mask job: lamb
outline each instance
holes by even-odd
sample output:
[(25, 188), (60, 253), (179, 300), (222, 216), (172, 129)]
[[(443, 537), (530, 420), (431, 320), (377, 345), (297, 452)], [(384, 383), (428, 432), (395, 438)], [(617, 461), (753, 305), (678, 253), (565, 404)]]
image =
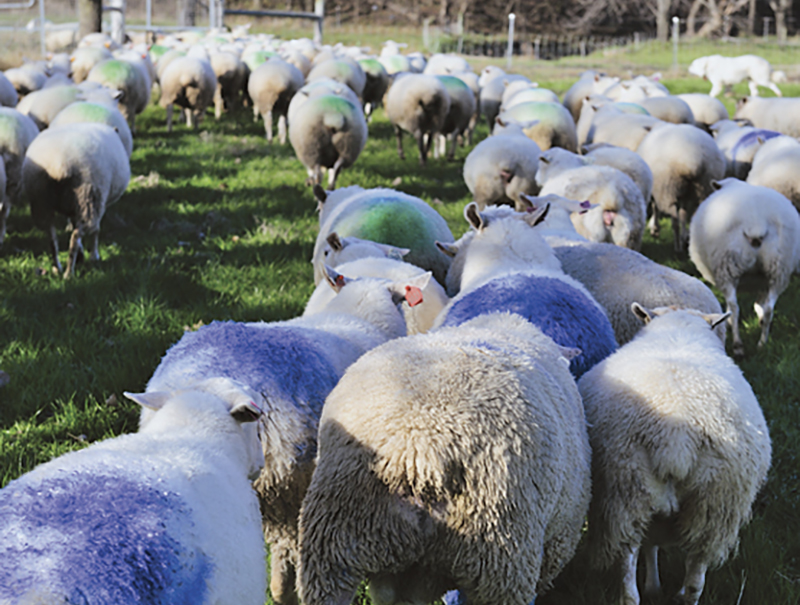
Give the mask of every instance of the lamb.
[(56, 212), (67, 215), (73, 227), (64, 278), (72, 277), (82, 246), (82, 238), (91, 236), (91, 258), (99, 261), (99, 248), (98, 241), (100, 222), (108, 205), (113, 204), (122, 196), (130, 180), (129, 160), (121, 139), (113, 129), (105, 124), (92, 123), (88, 124), (69, 124), (43, 131), (28, 147), (22, 167), (23, 190), (29, 201), (34, 224), (49, 233), (51, 253), (54, 267), (61, 272), (61, 264), (58, 258), (58, 245), (54, 216)]
[[(443, 84), (450, 98), (450, 106), (438, 137), (439, 147), (434, 142), (434, 157), (447, 155), (448, 160), (454, 159), (457, 140), (468, 128), (471, 120), (476, 110), (475, 96), (471, 89), (460, 79), (454, 76), (445, 75), (437, 77)], [(447, 138), (451, 141), (450, 150), (447, 154)]]
[(646, 218), (646, 205), (640, 189), (625, 173), (610, 166), (588, 165), (566, 171), (544, 182), (539, 194), (544, 195), (552, 193), (578, 201), (587, 200), (598, 206), (581, 215), (573, 215), (573, 222), (578, 233), (590, 240), (600, 242), (604, 241), (636, 250), (640, 249)]
[(449, 589), (458, 588), (470, 604), (526, 605), (544, 592), (575, 551), (589, 498), (590, 454), (580, 398), (557, 347), (535, 327), (518, 316), (492, 313), (455, 328), (404, 338), (371, 351), (352, 366), (326, 400), (320, 423), (318, 464), (302, 507), (300, 526), (301, 565), (299, 572), (300, 598), (307, 605), (350, 603), (362, 578), (368, 578), (373, 603), (431, 603)]
[(367, 124), (360, 104), (354, 105), (345, 99), (335, 95), (323, 95), (306, 100), (289, 129), (289, 139), (298, 158), (307, 169), (310, 184), (319, 184), (322, 179), (322, 167), (328, 168), (328, 187), (333, 190), (340, 170), (351, 166), (356, 160), (366, 144), (368, 132)]
[(0, 601), (5, 603), (82, 602), (106, 603), (167, 602), (264, 604), (266, 589), (266, 554), (260, 530), (258, 503), (248, 478), (263, 466), (254, 423), (265, 404), (260, 394), (227, 379), (216, 378), (179, 391), (127, 395), (139, 404), (157, 409), (149, 424), (136, 433), (96, 442), (84, 450), (68, 453), (40, 466), (0, 489), (0, 561)]
[[(87, 81), (95, 82), (113, 90), (118, 90), (122, 92), (120, 99), (120, 110), (128, 122), (132, 132), (135, 132), (135, 116), (140, 113), (146, 108), (150, 98), (150, 92), (149, 83), (141, 69), (132, 63), (123, 60), (113, 59), (108, 59), (96, 64), (87, 75)], [(162, 92), (164, 86), (162, 79)]]
[(746, 179), (749, 184), (768, 187), (777, 191), (789, 199), (800, 212), (800, 144), (796, 139), (784, 136), (772, 138), (760, 146), (754, 155), (752, 167)]
[(748, 119), (757, 128), (773, 130), (792, 137), (800, 137), (800, 99), (794, 97), (780, 99), (774, 98), (745, 97), (739, 101), (734, 115), (735, 119)]
[(513, 123), (526, 124), (532, 124), (523, 128), (523, 132), (536, 143), (542, 151), (555, 147), (560, 147), (573, 152), (577, 152), (577, 135), (574, 121), (566, 108), (558, 102), (529, 102), (522, 103), (500, 113), (496, 119), (499, 124)]
[(740, 278), (746, 273), (755, 273), (765, 281), (766, 289), (754, 306), (761, 328), (759, 348), (767, 343), (774, 307), (779, 296), (786, 288), (800, 261), (800, 217), (790, 201), (774, 190), (745, 183), (730, 178), (717, 183), (719, 188), (701, 204), (692, 222), (689, 244), (689, 256), (704, 278), (717, 287), (725, 298), (733, 339), (733, 354), (739, 358), (745, 353), (739, 330), (739, 309), (736, 293)]
[(386, 113), (394, 128), (397, 141), (397, 147), (399, 159), (405, 159), (402, 143), (402, 131), (409, 132), (416, 139), (420, 154), (420, 165), (426, 165), (428, 150), (433, 139), (442, 129), (450, 107), (450, 99), (446, 89), (439, 79), (434, 76), (419, 74), (409, 74), (395, 79), (386, 96)]
[(217, 86), (214, 97), (215, 117), (219, 121), (224, 110), (230, 110), (240, 105), (242, 92), (248, 79), (248, 69), (236, 54), (229, 52), (215, 52), (210, 57), (210, 63), (217, 79)]
[(744, 55), (737, 57), (724, 57), (720, 55), (713, 55), (695, 59), (690, 65), (688, 70), (690, 74), (698, 76), (708, 80), (713, 84), (708, 96), (715, 97), (724, 89), (748, 79), (751, 97), (758, 97), (758, 86), (767, 87), (779, 97), (783, 96), (780, 90), (770, 79), (772, 69), (768, 61), (755, 55)]
[[(582, 242), (560, 236), (553, 237), (549, 234), (543, 234), (557, 256), (564, 273), (581, 283), (603, 308), (613, 328), (616, 341), (622, 346), (633, 338), (642, 327), (642, 323), (630, 311), (631, 304), (637, 301), (650, 308), (670, 306), (685, 309), (695, 309), (707, 313), (721, 313), (721, 307), (712, 291), (701, 281), (685, 273), (657, 263), (638, 252), (606, 243)], [(725, 342), (725, 324), (721, 323), (715, 330), (721, 341)]]
[(319, 283), (325, 276), (319, 269), (328, 243), (327, 239), (332, 232), (337, 232), (340, 237), (355, 237), (409, 249), (403, 260), (432, 272), (434, 277), (440, 284), (444, 284), (451, 260), (440, 253), (435, 242), (451, 243), (455, 239), (442, 216), (421, 199), (394, 190), (381, 188), (364, 190), (360, 187), (353, 186), (331, 193), (316, 189), (321, 208), (320, 213), (320, 228), (315, 245), (312, 260), (315, 270), (315, 284)]
[(0, 107), (15, 107), (20, 99), (14, 86), (4, 73), (0, 72)]
[(676, 96), (685, 102), (690, 107), (696, 125), (701, 127), (708, 132), (711, 125), (721, 120), (728, 119), (729, 115), (727, 110), (720, 100), (714, 97), (699, 93), (685, 93)]
[(286, 143), (286, 116), (291, 99), (304, 83), (303, 75), (295, 66), (279, 59), (273, 58), (257, 67), (250, 75), (247, 85), (248, 93), (253, 103), (254, 116), (261, 115), (265, 124), (267, 141), (271, 143), (273, 136), (273, 112), (278, 118), (279, 140), (282, 145)]
[(499, 204), (512, 204), (519, 210), (526, 208), (520, 198), (520, 194), (536, 195), (539, 191), (536, 177), (541, 151), (537, 144), (526, 136), (518, 134), (507, 136), (495, 136), (485, 139), (476, 145), (466, 158), (463, 169), (464, 181), (481, 211), (488, 205)]
[(345, 84), (353, 90), (357, 96), (361, 99), (363, 95), (364, 88), (366, 84), (366, 76), (360, 65), (356, 61), (341, 59), (332, 59), (316, 64), (308, 75), (307, 81), (312, 82), (321, 78), (330, 78)]
[(707, 569), (722, 564), (737, 544), (739, 529), (749, 520), (753, 502), (770, 466), (771, 446), (766, 421), (750, 386), (710, 328), (727, 316), (718, 314), (704, 315), (696, 311), (661, 308), (650, 311), (635, 303), (632, 310), (647, 323), (637, 337), (584, 375), (578, 384), (586, 411), (593, 456), (588, 542), (595, 563), (602, 567), (621, 564), (622, 603), (639, 604), (636, 568), (640, 549), (644, 546), (648, 563), (644, 593), (653, 598), (661, 597), (656, 554), (659, 546), (676, 542), (686, 554), (686, 574), (676, 600), (689, 605), (696, 605), (702, 593)]
[(31, 118), (12, 108), (0, 107), (0, 161), (3, 165), (4, 182), (0, 190), (0, 246), (3, 244), (6, 231), (6, 222), (12, 206), (20, 202), (22, 195), (22, 164), (28, 147), (38, 134), (39, 130)]
[[(271, 589), (273, 601), (281, 605), (294, 602), (294, 571), (298, 558), (297, 525), (300, 506), (315, 464), (318, 420), (324, 400), (350, 364), (371, 348), (405, 334), (406, 326), (396, 304), (407, 297), (406, 288), (418, 294), (431, 274), (400, 282), (375, 279), (351, 280), (330, 269), (325, 277), (338, 294), (320, 313), (282, 322), (264, 323), (216, 322), (184, 335), (166, 354), (148, 383), (146, 392), (183, 388), (210, 377), (223, 376), (243, 383), (262, 395), (265, 401), (264, 414), (259, 429), (265, 465), (255, 484), (260, 500), (265, 539), (271, 544)], [(141, 422), (147, 424), (149, 415), (143, 413)]]
[(122, 114), (118, 109), (101, 104), (79, 101), (69, 105), (59, 112), (50, 124), (50, 128), (55, 128), (61, 125), (77, 123), (102, 123), (114, 128), (121, 139), (127, 155), (130, 159), (133, 148), (133, 137), (127, 122)]
[(653, 174), (654, 224), (654, 236), (658, 233), (658, 216), (665, 215), (672, 218), (675, 252), (685, 251), (688, 238), (687, 225), (697, 207), (712, 191), (712, 181), (723, 178), (725, 171), (725, 158), (711, 136), (700, 129), (690, 125), (676, 125), (664, 123), (653, 129), (642, 141), (637, 151), (650, 167)]

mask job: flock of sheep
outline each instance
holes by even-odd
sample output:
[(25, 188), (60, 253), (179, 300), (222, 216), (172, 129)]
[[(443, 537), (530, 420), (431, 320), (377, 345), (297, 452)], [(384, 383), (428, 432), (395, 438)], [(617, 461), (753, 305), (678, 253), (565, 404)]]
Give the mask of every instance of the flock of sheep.
[[(767, 425), (751, 387), (725, 351), (726, 323), (732, 327), (734, 355), (742, 355), (736, 287), (744, 273), (761, 274), (767, 290), (756, 306), (766, 344), (775, 302), (800, 264), (800, 100), (747, 98), (732, 121), (719, 101), (703, 94), (671, 96), (658, 81), (642, 76), (626, 81), (587, 71), (561, 99), (525, 78), (491, 67), (476, 75), (460, 57), (405, 55), (391, 42), (378, 58), (353, 49), (219, 33), (191, 43), (172, 39), (150, 48), (117, 49), (102, 35), (85, 38), (74, 53), (0, 73), (0, 242), (10, 204), (28, 200), (35, 223), (51, 235), (54, 266), (59, 268), (54, 214), (68, 215), (73, 228), (65, 277), (72, 274), (86, 238), (96, 259), (100, 220), (129, 184), (135, 115), (143, 110), (157, 81), (170, 129), (176, 104), (194, 127), (213, 103), (217, 114), (244, 102), (264, 120), (267, 139), (289, 140), (306, 169), (318, 202), (320, 230), (313, 254), (316, 288), (302, 316), (283, 322), (216, 322), (186, 334), (168, 350), (142, 393), (125, 395), (142, 406), (139, 432), (107, 440), (40, 466), (0, 490), (0, 603), (263, 603), (267, 592), (266, 543), (270, 553), (269, 591), (277, 605), (347, 605), (365, 579), (374, 603), (529, 604), (549, 587), (577, 549), (588, 516), (587, 545), (598, 567), (620, 566), (621, 603), (639, 604), (636, 570), (640, 552), (648, 562), (644, 594), (659, 594), (658, 547), (678, 543), (687, 558), (680, 603), (697, 604), (709, 569), (727, 560), (770, 466), (771, 448)], [(334, 188), (338, 172), (356, 161), (367, 140), (369, 115), (383, 103), (396, 133), (401, 158), (403, 131), (415, 137), (422, 163), (470, 140), (477, 120), (486, 118), (494, 133), (474, 147), (464, 163), (464, 179), (475, 200), (463, 209), (469, 230), (456, 242), (443, 218), (422, 200), (391, 189)], [(650, 205), (654, 232), (660, 215), (673, 219), (676, 245), (726, 298), (727, 313), (704, 283), (639, 254)], [(319, 186), (327, 168), (329, 191)]]

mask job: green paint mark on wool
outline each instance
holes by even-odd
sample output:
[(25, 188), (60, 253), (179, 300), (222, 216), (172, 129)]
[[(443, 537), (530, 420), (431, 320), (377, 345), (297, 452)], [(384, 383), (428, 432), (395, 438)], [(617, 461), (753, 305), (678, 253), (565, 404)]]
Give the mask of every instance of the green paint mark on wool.
[(368, 207), (360, 206), (353, 212), (345, 213), (336, 224), (336, 230), (341, 237), (352, 236), (401, 247), (417, 249), (436, 239), (425, 216), (416, 208), (393, 198), (373, 199)]
[(358, 61), (364, 71), (370, 75), (377, 76), (385, 71), (383, 65), (376, 59), (362, 59)]
[(319, 107), (328, 112), (336, 112), (342, 115), (350, 115), (354, 112), (355, 107), (352, 103), (345, 99), (336, 95), (323, 95), (316, 98), (311, 101), (314, 105)]
[(267, 62), (270, 58), (276, 55), (276, 53), (269, 51), (257, 51), (247, 55), (243, 58), (243, 62), (248, 66), (251, 71), (263, 63)]
[(437, 77), (442, 83), (449, 94), (456, 93), (460, 91), (468, 91), (470, 90), (466, 83), (460, 79), (454, 76), (443, 75)]
[(625, 113), (629, 114), (633, 114), (650, 115), (649, 111), (648, 111), (642, 106), (638, 104), (629, 102), (615, 102), (613, 105), (621, 110)]
[(134, 69), (133, 65), (127, 62), (119, 60), (112, 59), (100, 63), (97, 68), (99, 73), (102, 75), (104, 83), (119, 86), (123, 85), (131, 76)]
[(564, 109), (562, 105), (550, 102), (529, 102), (514, 106), (505, 112), (510, 119), (521, 122), (536, 119), (549, 123), (555, 123), (563, 121), (564, 117)]
[(90, 103), (85, 102), (81, 103), (75, 103), (69, 106), (64, 110), (72, 121), (108, 123), (108, 117), (111, 112), (109, 108), (95, 103)]
[(159, 45), (152, 45), (149, 50), (151, 60), (155, 61), (166, 53), (170, 48), (165, 46)]

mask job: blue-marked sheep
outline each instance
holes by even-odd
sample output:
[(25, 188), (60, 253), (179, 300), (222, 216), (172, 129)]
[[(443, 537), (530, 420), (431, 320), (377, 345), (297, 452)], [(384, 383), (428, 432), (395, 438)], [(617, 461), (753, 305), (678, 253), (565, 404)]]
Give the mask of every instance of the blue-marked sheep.
[(128, 395), (135, 401), (158, 410), (140, 432), (102, 441), (42, 465), (7, 485), (0, 493), (0, 601), (7, 603), (113, 603), (156, 602), (211, 604), (224, 602), (263, 605), (266, 591), (266, 555), (260, 525), (258, 502), (249, 480), (263, 465), (254, 423), (264, 405), (260, 395), (227, 379), (215, 379), (175, 392)]
[(91, 259), (99, 260), (99, 236), (100, 222), (108, 206), (116, 202), (123, 194), (130, 180), (130, 168), (129, 159), (120, 137), (112, 127), (98, 123), (68, 124), (42, 132), (28, 147), (22, 168), (23, 191), (29, 202), (34, 224), (49, 233), (51, 254), (54, 267), (61, 271), (54, 218), (56, 213), (66, 215), (71, 221), (73, 228), (70, 240), (68, 259), (64, 277), (68, 278), (73, 274), (78, 257), (82, 252), (82, 238), (91, 237)]
[(460, 291), (438, 317), (433, 327), (457, 326), (479, 315), (497, 311), (512, 312), (520, 315), (538, 327), (560, 346), (580, 349), (570, 362), (570, 371), (578, 377), (617, 348), (612, 327), (603, 309), (580, 283), (564, 274), (553, 251), (534, 227), (544, 219), (549, 209), (547, 204), (531, 212), (517, 213), (506, 207), (490, 207), (480, 214), (474, 201), (465, 208), (465, 216), (475, 234), (459, 244), (454, 264), (461, 272)]
[(583, 376), (578, 383), (585, 407), (592, 449), (592, 500), (589, 512), (589, 548), (595, 563), (603, 568), (621, 564), (622, 603), (639, 605), (636, 568), (641, 548), (645, 551), (648, 565), (644, 594), (658, 599), (661, 591), (657, 563), (658, 547), (676, 543), (686, 555), (686, 574), (676, 600), (685, 605), (696, 605), (701, 595), (707, 570), (723, 563), (737, 544), (739, 529), (750, 519), (751, 507), (770, 465), (771, 447), (767, 426), (756, 398), (740, 370), (726, 354), (723, 345), (710, 328), (725, 318), (724, 314), (702, 315), (698, 312), (663, 308), (650, 311), (635, 303), (632, 310), (647, 323), (636, 338)]
[(533, 325), (512, 314), (490, 314), (455, 328), (404, 338), (373, 350), (352, 366), (326, 400), (320, 424), (318, 465), (302, 507), (300, 526), (301, 562), (299, 582), (302, 602), (308, 605), (349, 604), (361, 580), (368, 579), (373, 603), (430, 603), (450, 589), (459, 589), (471, 605), (528, 605), (548, 586), (575, 551), (589, 498), (590, 454), (580, 399), (559, 348)]
[(403, 260), (432, 272), (434, 277), (440, 284), (444, 284), (450, 262), (449, 258), (439, 252), (436, 242), (452, 243), (454, 238), (446, 222), (439, 213), (421, 199), (390, 189), (363, 189), (357, 185), (333, 192), (316, 189), (320, 206), (320, 228), (313, 253), (312, 262), (315, 268), (315, 284), (325, 278), (319, 267), (328, 244), (327, 237), (335, 231), (341, 237), (355, 237), (409, 249)]
[(733, 339), (733, 352), (735, 356), (744, 355), (744, 349), (739, 330), (739, 307), (736, 294), (740, 278), (747, 273), (754, 273), (763, 279), (762, 292), (754, 306), (761, 326), (760, 348), (767, 342), (775, 304), (779, 296), (786, 288), (800, 261), (800, 217), (792, 204), (786, 197), (771, 189), (752, 185), (730, 178), (717, 183), (718, 189), (701, 204), (692, 222), (689, 244), (689, 256), (704, 278), (716, 286), (725, 298)]
[[(264, 323), (215, 322), (183, 337), (166, 354), (147, 385), (147, 392), (183, 388), (210, 377), (223, 376), (245, 384), (262, 395), (266, 402), (259, 428), (265, 465), (255, 485), (260, 498), (265, 537), (271, 546), (271, 590), (274, 603), (295, 603), (295, 567), (297, 560), (297, 520), (301, 503), (313, 471), (317, 438), (317, 425), (323, 402), (349, 365), (370, 349), (391, 339), (406, 335), (406, 325), (396, 305), (407, 297), (406, 288), (423, 288), (430, 274), (398, 283), (376, 279), (349, 280), (330, 269), (327, 275), (329, 284), (340, 292), (320, 313), (282, 322)], [(142, 423), (148, 422), (148, 414), (142, 414)]]

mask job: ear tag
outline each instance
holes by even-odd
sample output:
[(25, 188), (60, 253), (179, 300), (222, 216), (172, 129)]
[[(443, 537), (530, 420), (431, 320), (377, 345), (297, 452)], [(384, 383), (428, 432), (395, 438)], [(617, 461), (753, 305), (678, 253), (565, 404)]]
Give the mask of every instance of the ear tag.
[(580, 207), (583, 209), (580, 211), (580, 215), (581, 214), (587, 213), (591, 206), (591, 201), (587, 200), (580, 203)]
[(405, 299), (409, 306), (413, 307), (423, 302), (423, 297), (422, 292), (419, 287), (413, 286), (408, 286), (408, 284), (405, 288), (406, 292)]
[(346, 284), (345, 279), (343, 275), (340, 274), (336, 276), (335, 281), (336, 286), (340, 288), (344, 287)]

